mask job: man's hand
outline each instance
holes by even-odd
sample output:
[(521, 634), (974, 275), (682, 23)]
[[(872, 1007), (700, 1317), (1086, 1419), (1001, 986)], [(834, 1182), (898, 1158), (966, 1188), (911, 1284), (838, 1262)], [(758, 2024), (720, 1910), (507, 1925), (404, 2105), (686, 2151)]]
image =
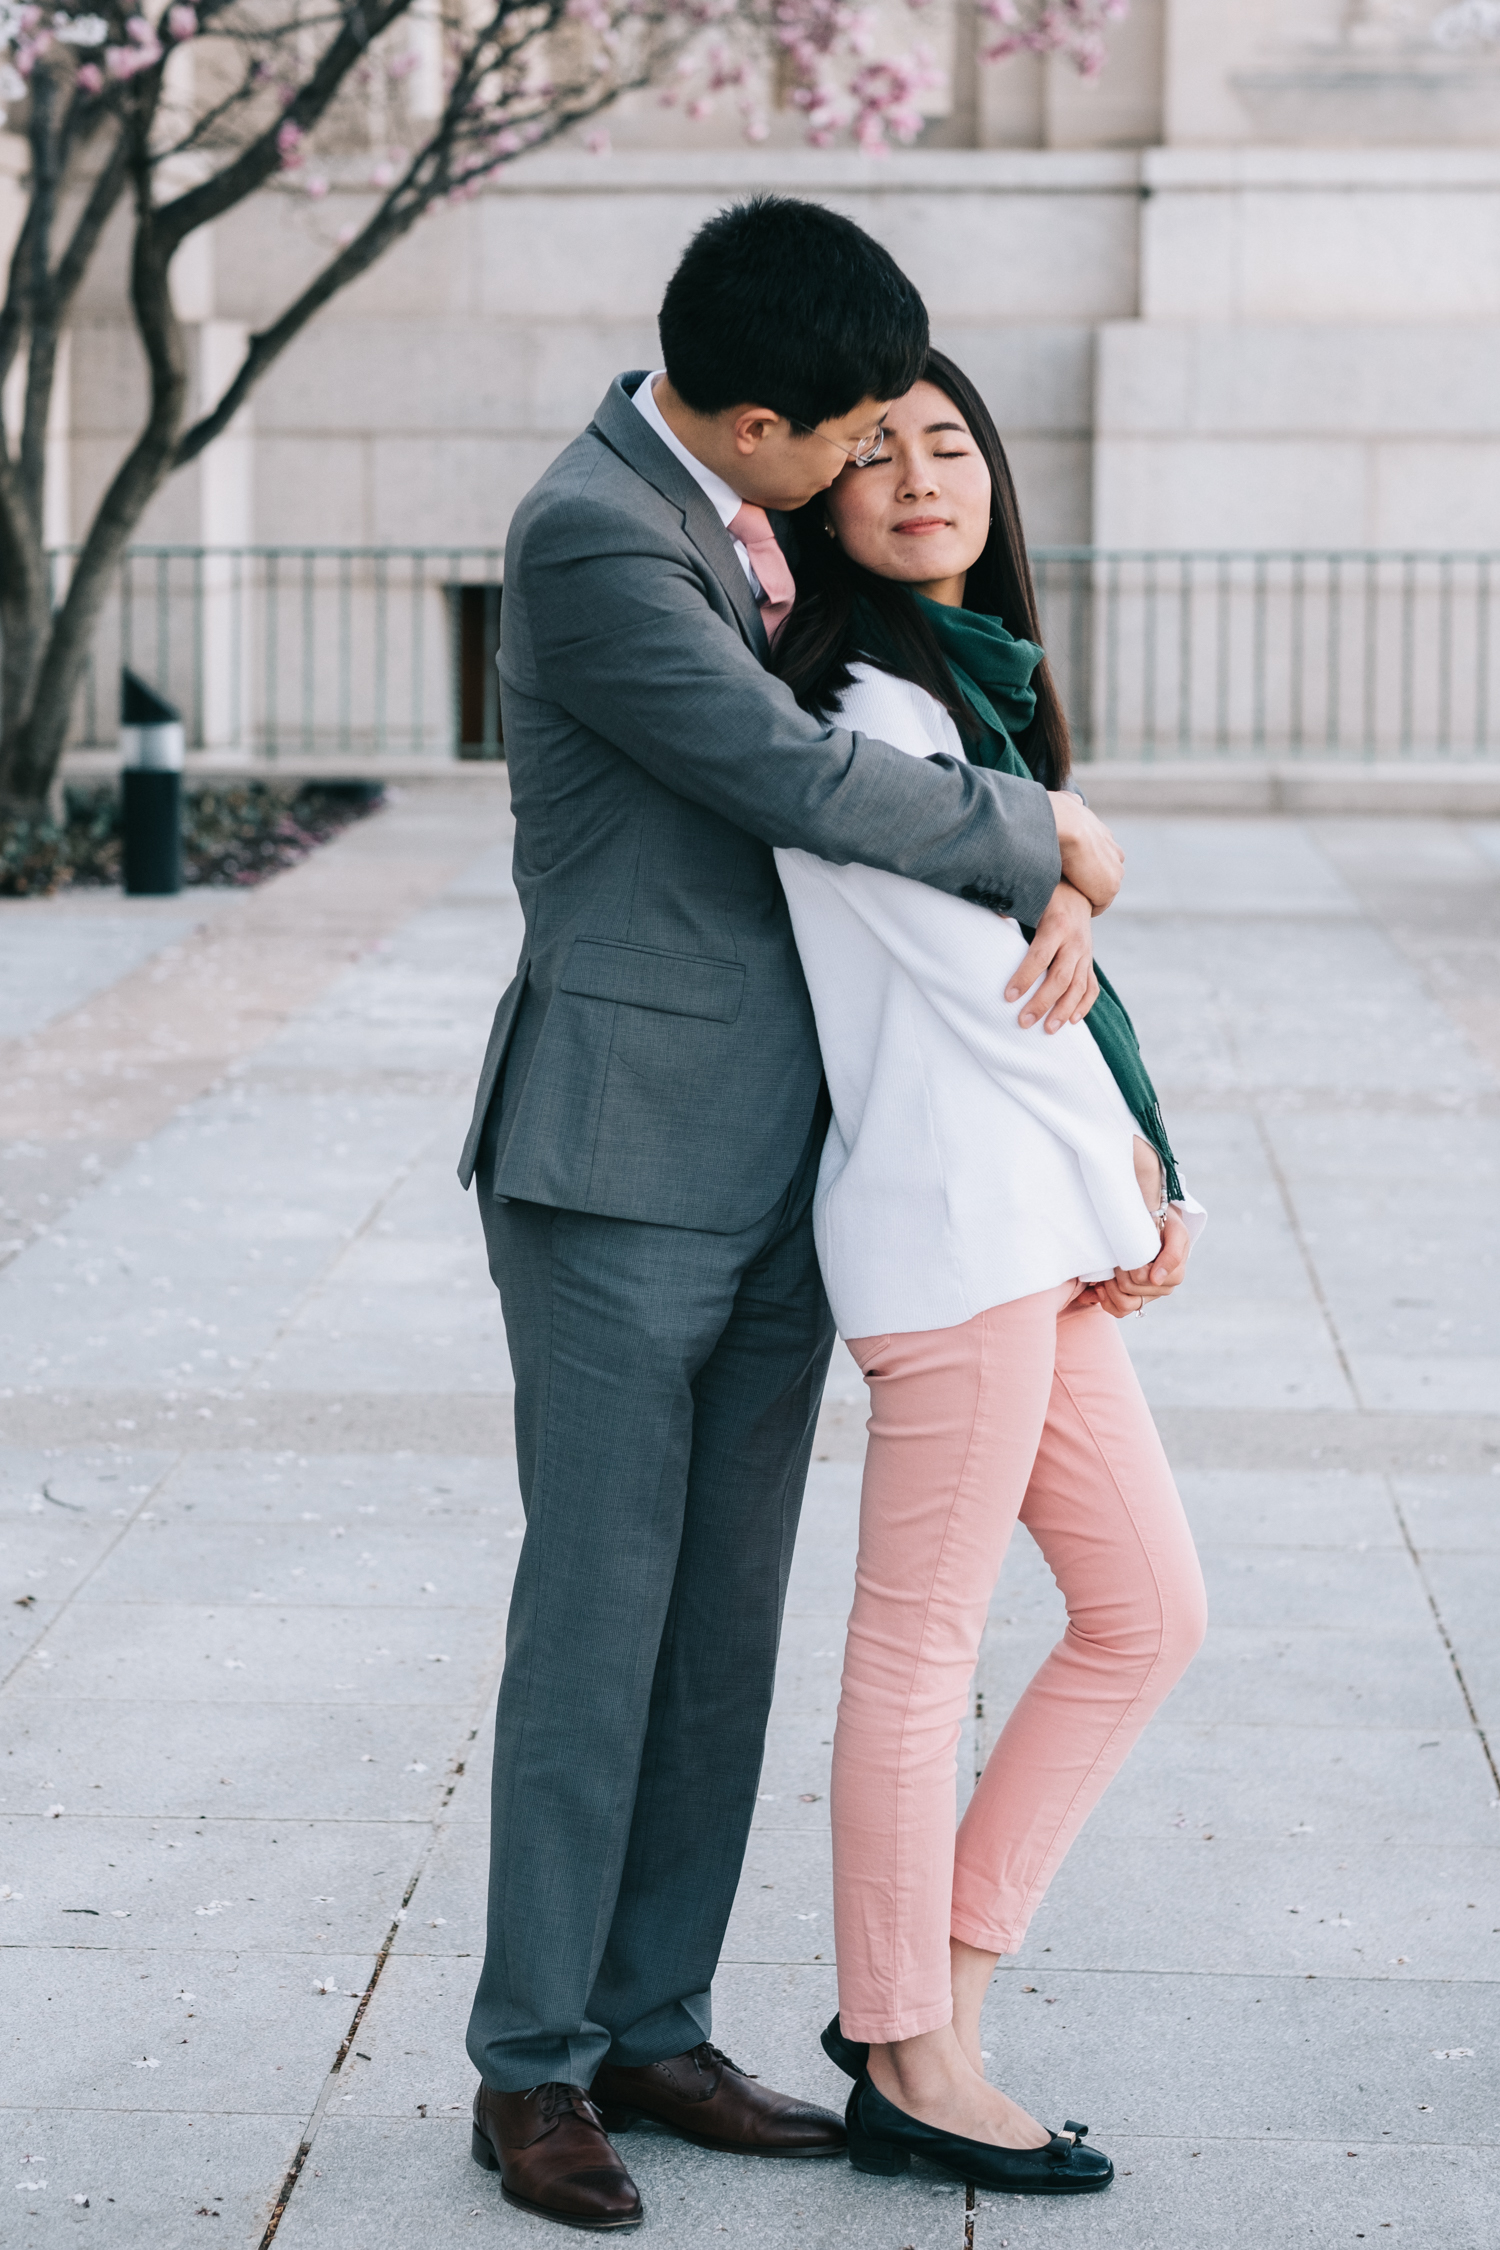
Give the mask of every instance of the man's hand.
[(1094, 913), (1102, 913), (1113, 901), (1121, 884), (1124, 855), (1107, 828), (1071, 791), (1053, 791), (1048, 793), (1053, 807), (1061, 855), (1062, 877), (1088, 899)]
[(1169, 1209), (1164, 1223), (1162, 1247), (1156, 1259), (1148, 1266), (1133, 1270), (1117, 1269), (1113, 1277), (1084, 1291), (1074, 1303), (1095, 1303), (1117, 1319), (1142, 1310), (1148, 1304), (1171, 1294), (1183, 1281), (1192, 1243), (1186, 1227), (1176, 1212)]
[(1088, 898), (1065, 880), (1056, 886), (1029, 949), (1004, 992), (1007, 1001), (1019, 1000), (1041, 976), (1044, 981), (1028, 1000), (1018, 1022), (1024, 1030), (1045, 1017), (1047, 1032), (1054, 1033), (1066, 1023), (1081, 1021), (1098, 997), (1099, 987), (1092, 968), (1091, 921), (1094, 911)]

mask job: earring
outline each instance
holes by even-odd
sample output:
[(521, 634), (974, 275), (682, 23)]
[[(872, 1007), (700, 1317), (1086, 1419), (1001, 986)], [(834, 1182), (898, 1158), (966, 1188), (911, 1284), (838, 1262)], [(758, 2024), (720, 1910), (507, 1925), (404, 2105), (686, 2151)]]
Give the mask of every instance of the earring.
[(830, 539), (836, 539), (837, 536), (835, 528), (831, 523), (825, 520), (822, 527), (826, 536)]

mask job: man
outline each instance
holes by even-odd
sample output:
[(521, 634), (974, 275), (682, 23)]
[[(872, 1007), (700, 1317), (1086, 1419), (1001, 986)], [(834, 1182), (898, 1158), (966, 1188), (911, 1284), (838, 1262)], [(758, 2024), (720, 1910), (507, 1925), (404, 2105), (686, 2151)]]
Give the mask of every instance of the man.
[(638, 2225), (641, 2200), (605, 2133), (645, 2114), (710, 2147), (780, 2155), (833, 2155), (844, 2145), (838, 2118), (763, 2088), (710, 2045), (709, 1991), (754, 1809), (788, 1568), (832, 1331), (813, 1252), (810, 1205), (827, 1114), (813, 1019), (770, 849), (778, 843), (900, 871), (1038, 925), (1039, 1010), (1067, 1016), (1089, 992), (1088, 917), (1114, 895), (1120, 855), (1078, 802), (950, 760), (924, 762), (811, 719), (762, 665), (794, 586), (765, 511), (795, 509), (880, 445), (884, 407), (918, 377), (928, 338), (921, 299), (887, 254), (850, 222), (814, 205), (762, 198), (714, 218), (689, 245), (661, 308), (664, 372), (624, 377), (519, 508), (508, 544), (500, 669), (526, 945), (492, 1030), (460, 1177), (477, 1185), (515, 1373), (518, 1470), (528, 1519), (512, 1600), (497, 1722), (488, 1946), (467, 2041), (479, 2074), (473, 2151), (521, 2207), (584, 2228)]

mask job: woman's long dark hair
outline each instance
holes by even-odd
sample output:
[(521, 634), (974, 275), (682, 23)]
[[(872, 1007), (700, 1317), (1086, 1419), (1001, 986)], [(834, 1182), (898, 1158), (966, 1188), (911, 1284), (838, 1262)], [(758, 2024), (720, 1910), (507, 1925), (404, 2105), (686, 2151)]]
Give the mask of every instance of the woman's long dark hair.
[[(897, 656), (887, 667), (926, 690), (950, 712), (962, 733), (973, 739), (979, 726), (962, 697), (937, 640), (906, 585), (877, 576), (852, 560), (837, 541), (826, 536), (831, 521), (820, 498), (793, 518), (798, 527), (797, 602), (772, 654), (772, 666), (806, 709), (826, 718), (851, 679), (849, 664), (861, 655), (854, 625), (855, 598), (860, 595), (878, 615)], [(989, 472), (992, 491), (990, 528), (985, 547), (967, 573), (964, 608), (996, 617), (1017, 637), (1040, 641), (1036, 597), (1013, 481), (995, 423), (977, 389), (950, 359), (930, 350), (921, 377), (944, 393), (961, 415)], [(1071, 768), (1071, 747), (1067, 720), (1046, 660), (1033, 675), (1036, 715), (1016, 744), (1037, 779), (1053, 790), (1062, 786)]]

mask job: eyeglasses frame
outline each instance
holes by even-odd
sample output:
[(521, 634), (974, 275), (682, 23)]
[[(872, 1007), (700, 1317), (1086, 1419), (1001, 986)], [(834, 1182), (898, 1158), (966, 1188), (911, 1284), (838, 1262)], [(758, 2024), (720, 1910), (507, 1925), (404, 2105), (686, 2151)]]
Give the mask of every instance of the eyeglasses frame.
[(861, 441), (861, 446), (849, 448), (816, 427), (804, 424), (789, 416), (788, 420), (792, 428), (802, 434), (815, 436), (832, 445), (858, 467), (867, 467), (882, 455), (886, 434), (883, 423), (872, 440)]

